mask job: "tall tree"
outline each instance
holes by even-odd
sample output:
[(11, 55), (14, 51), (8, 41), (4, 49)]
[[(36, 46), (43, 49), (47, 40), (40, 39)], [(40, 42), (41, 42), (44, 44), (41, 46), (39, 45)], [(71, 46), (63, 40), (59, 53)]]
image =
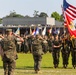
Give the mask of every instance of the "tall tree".
[(35, 17), (39, 17), (38, 13), (40, 12), (36, 10), (34, 10), (34, 12), (33, 16)]
[(11, 13), (5, 17), (25, 17), (23, 15), (19, 14), (17, 14), (14, 10), (13, 12), (9, 12)]
[(54, 20), (60, 21), (60, 17), (62, 17), (58, 14), (60, 13), (57, 13), (56, 11), (52, 13), (51, 16), (52, 17), (56, 19)]
[(60, 21), (63, 22), (64, 20), (63, 14), (61, 14), (60, 17)]
[(31, 16), (27, 15), (24, 17), (28, 18)]
[(40, 17), (48, 17), (47, 13), (43, 12), (41, 12), (39, 16)]

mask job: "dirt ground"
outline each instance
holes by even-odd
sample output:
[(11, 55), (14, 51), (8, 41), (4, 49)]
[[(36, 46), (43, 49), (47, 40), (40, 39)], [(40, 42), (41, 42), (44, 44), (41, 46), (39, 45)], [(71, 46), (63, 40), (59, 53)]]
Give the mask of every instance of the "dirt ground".
[[(35, 70), (29, 70), (23, 69), (25, 70), (20, 69), (16, 69), (15, 72), (15, 74), (13, 75), (76, 75), (76, 69), (42, 69), (41, 71), (42, 73), (37, 74), (33, 71)], [(5, 75), (2, 73), (4, 73), (2, 68), (1, 70), (0, 68), (0, 75)]]

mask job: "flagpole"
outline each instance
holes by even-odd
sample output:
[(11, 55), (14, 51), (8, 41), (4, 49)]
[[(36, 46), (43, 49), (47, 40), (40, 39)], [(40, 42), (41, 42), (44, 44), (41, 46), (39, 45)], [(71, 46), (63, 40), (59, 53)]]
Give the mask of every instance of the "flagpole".
[[(49, 38), (50, 36), (52, 33), (53, 32), (50, 33), (49, 31)], [(52, 32), (52, 27), (50, 27), (50, 28)]]
[(63, 34), (65, 35), (65, 25), (63, 23), (64, 27), (63, 25), (64, 29), (63, 33), (64, 32)]
[(30, 36), (32, 32), (31, 26), (30, 27)]

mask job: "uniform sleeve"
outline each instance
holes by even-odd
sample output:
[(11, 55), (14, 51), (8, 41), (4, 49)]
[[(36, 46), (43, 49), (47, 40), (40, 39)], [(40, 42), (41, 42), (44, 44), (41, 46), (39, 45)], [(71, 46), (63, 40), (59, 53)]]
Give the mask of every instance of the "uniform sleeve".
[(13, 36), (14, 38), (15, 44), (17, 44), (17, 37)]
[(4, 40), (3, 38), (0, 42), (1, 49), (2, 47), (3, 49)]

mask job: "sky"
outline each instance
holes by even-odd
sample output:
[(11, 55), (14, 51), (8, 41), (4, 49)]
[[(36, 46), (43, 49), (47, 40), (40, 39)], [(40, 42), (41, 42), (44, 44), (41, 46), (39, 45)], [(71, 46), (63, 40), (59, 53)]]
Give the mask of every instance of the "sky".
[[(60, 14), (62, 13), (61, 5), (63, 4), (63, 0), (0, 0), (0, 18), (5, 17), (5, 16), (11, 14), (9, 13), (14, 11), (18, 14), (24, 15), (22, 16), (28, 15), (32, 17), (33, 17), (34, 11), (34, 10), (38, 11), (40, 12), (38, 13), (43, 12), (47, 13), (50, 18), (51, 13), (56, 11), (57, 12)], [(66, 0), (67, 2), (75, 6), (76, 6), (76, 0)]]

